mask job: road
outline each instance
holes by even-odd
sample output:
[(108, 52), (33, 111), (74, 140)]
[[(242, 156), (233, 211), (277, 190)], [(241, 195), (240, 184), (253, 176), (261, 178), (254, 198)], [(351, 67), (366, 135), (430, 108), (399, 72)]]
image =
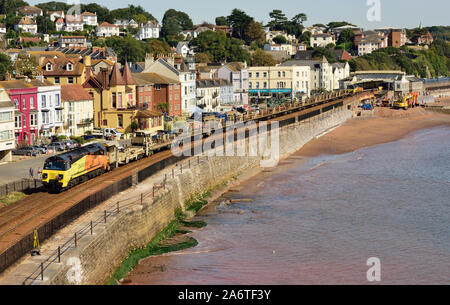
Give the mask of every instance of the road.
[[(38, 168), (42, 169), (45, 159), (49, 157), (49, 155), (43, 155), (38, 157), (27, 157), (30, 159), (25, 159), (0, 165), (0, 185), (17, 180), (30, 177), (29, 172), (30, 167), (34, 168), (34, 172), (35, 178), (37, 174)], [(16, 158), (16, 156), (13, 157)]]

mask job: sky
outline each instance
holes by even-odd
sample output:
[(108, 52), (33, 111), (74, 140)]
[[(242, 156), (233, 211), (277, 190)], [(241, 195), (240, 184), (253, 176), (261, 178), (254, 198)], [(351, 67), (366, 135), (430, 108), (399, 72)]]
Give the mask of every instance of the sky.
[[(161, 22), (164, 12), (171, 8), (182, 11), (188, 14), (196, 25), (206, 21), (214, 23), (216, 16), (228, 16), (234, 8), (241, 9), (256, 20), (266, 23), (270, 20), (269, 13), (274, 9), (281, 9), (289, 19), (299, 13), (305, 13), (309, 19), (303, 24), (307, 26), (318, 23), (326, 24), (331, 21), (347, 21), (365, 29), (372, 29), (389, 26), (396, 27), (414, 28), (419, 26), (450, 25), (450, 0), (444, 0), (281, 0), (277, 1), (271, 0), (227, 0), (223, 1), (211, 0), (172, 0), (168, 1), (140, 0), (81, 0), (82, 4), (93, 2), (106, 7), (110, 10), (128, 6), (128, 4), (139, 5), (143, 7)], [(376, 1), (380, 3), (380, 21), (368, 21), (367, 12), (376, 6), (372, 3)], [(29, 0), (30, 5), (49, 1), (51, 0)], [(70, 4), (78, 0), (68, 0)]]

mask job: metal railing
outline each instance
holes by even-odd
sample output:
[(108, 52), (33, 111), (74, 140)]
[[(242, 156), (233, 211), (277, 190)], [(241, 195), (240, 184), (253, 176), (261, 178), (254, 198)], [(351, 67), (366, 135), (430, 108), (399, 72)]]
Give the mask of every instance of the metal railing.
[[(111, 217), (119, 215), (124, 209), (140, 205), (140, 206), (144, 205), (145, 199), (150, 198), (154, 199), (159, 191), (162, 189), (166, 189), (168, 179), (173, 178), (178, 174), (182, 174), (184, 169), (191, 168), (191, 166), (199, 164), (208, 160), (208, 156), (202, 157), (197, 156), (197, 157), (190, 159), (183, 163), (176, 163), (169, 174), (165, 173), (164, 178), (158, 183), (153, 184), (151, 192), (143, 192), (137, 195), (126, 198), (111, 205), (107, 208), (97, 217), (91, 221), (81, 229), (75, 232), (72, 237), (59, 246), (29, 275), (23, 280), (22, 285), (32, 285), (37, 281), (44, 282), (44, 273), (53, 263), (62, 263), (62, 256), (67, 252), (73, 249), (77, 249), (82, 238), (86, 236), (93, 236), (95, 228), (100, 225), (106, 225)], [(150, 165), (148, 168), (144, 169), (153, 168)], [(144, 176), (140, 176), (140, 177), (145, 179)]]

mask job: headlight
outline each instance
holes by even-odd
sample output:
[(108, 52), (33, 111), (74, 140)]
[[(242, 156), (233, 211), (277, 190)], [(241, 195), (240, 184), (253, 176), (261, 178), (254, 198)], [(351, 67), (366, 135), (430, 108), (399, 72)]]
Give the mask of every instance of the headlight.
[(62, 180), (63, 179), (63, 175), (61, 174), (58, 175), (58, 180)]
[(43, 179), (47, 179), (48, 175), (47, 173), (44, 173), (42, 176)]

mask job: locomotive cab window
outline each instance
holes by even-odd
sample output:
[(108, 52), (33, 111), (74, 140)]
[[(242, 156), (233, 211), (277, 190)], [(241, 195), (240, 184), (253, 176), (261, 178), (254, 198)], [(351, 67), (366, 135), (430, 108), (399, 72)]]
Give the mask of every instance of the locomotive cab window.
[(65, 171), (69, 169), (70, 167), (70, 165), (66, 162), (62, 160), (51, 160), (45, 162), (44, 167), (45, 170), (54, 170)]

